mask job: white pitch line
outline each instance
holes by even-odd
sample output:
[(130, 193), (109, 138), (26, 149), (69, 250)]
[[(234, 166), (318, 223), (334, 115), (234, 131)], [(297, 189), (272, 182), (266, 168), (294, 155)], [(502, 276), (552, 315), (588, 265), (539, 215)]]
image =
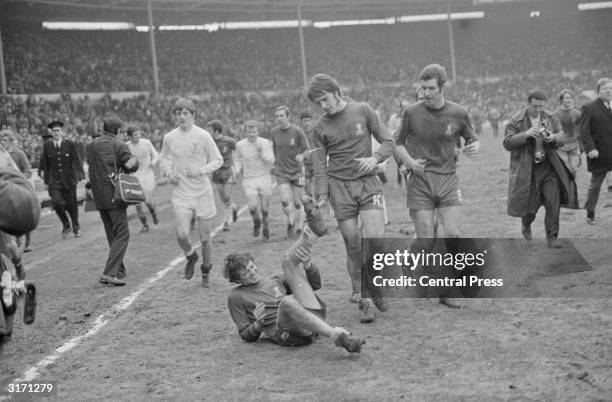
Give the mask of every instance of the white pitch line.
[[(184, 254), (170, 262), (168, 266), (156, 273), (139, 286), (134, 292), (117, 303), (100, 315), (86, 333), (75, 337), (69, 340), (59, 347), (50, 355), (46, 357), (25, 372), (22, 377), (15, 379), (12, 383), (19, 382), (33, 381), (41, 374), (41, 370), (58, 360), (65, 353), (69, 351), (87, 339), (93, 336), (113, 318), (125, 310), (146, 290), (157, 281), (165, 276), (170, 271), (179, 264), (185, 260)], [(211, 239), (223, 228), (222, 224), (211, 231)], [(245, 205), (237, 211), (240, 216), (249, 207)], [(0, 401), (5, 400), (0, 396)]]
[[(50, 261), (58, 257), (59, 254), (62, 254), (62, 252), (58, 253), (54, 253), (48, 254), (46, 256), (27, 264), (25, 267), (26, 272), (27, 272), (36, 267), (46, 264)], [(161, 212), (170, 207), (170, 204), (164, 204), (157, 208), (157, 212)], [(53, 225), (48, 225), (46, 226), (38, 226), (37, 229), (43, 228), (49, 226), (55, 226)]]

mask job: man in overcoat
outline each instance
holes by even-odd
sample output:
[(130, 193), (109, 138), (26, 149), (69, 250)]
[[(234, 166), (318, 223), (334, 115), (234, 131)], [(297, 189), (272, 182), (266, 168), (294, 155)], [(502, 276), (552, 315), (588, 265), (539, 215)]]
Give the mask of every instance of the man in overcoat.
[(88, 149), (89, 177), (88, 185), (91, 189), (94, 201), (102, 219), (109, 247), (109, 253), (103, 273), (99, 279), (100, 283), (117, 286), (125, 285), (126, 270), (123, 260), (128, 247), (129, 237), (129, 231), (127, 215), (127, 205), (113, 202), (114, 186), (111, 179), (119, 170), (129, 174), (138, 170), (138, 162), (132, 155), (127, 144), (116, 137), (122, 126), (122, 120), (112, 115), (105, 118), (103, 124), (104, 133), (100, 136), (95, 138)]
[(532, 240), (531, 224), (534, 220), (539, 207), (543, 204), (545, 208), (545, 227), (548, 246), (552, 248), (562, 247), (558, 241), (560, 206), (578, 209), (577, 191), (574, 178), (554, 150), (564, 144), (565, 138), (559, 119), (553, 114), (543, 109), (547, 99), (546, 95), (539, 91), (533, 91), (528, 94), (528, 106), (513, 116), (507, 123), (503, 145), (511, 153), (509, 174), (508, 205), (508, 215), (522, 218), (522, 233), (526, 240)]
[(595, 224), (595, 210), (598, 200), (601, 186), (606, 176), (607, 172), (612, 170), (612, 78), (601, 78), (597, 83), (598, 98), (592, 102), (583, 106), (579, 124), (580, 134), (584, 149), (587, 155), (587, 169), (592, 175), (585, 205), (587, 212), (587, 223)]

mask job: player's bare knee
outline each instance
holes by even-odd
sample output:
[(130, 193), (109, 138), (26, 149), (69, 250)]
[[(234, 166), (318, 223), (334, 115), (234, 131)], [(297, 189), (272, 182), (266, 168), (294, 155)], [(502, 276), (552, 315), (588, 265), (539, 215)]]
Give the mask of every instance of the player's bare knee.
[(291, 275), (295, 273), (299, 269), (300, 269), (298, 264), (302, 261), (294, 254), (289, 251), (284, 253), (281, 259), (281, 264), (283, 272), (287, 275)]
[(345, 239), (345, 241), (346, 251), (348, 255), (359, 255), (361, 248), (361, 243), (360, 245), (361, 240), (359, 236), (350, 236)]
[(177, 228), (176, 231), (176, 235), (178, 240), (180, 241), (184, 241), (189, 239), (189, 232), (181, 228)]
[(278, 306), (279, 311), (291, 315), (302, 309), (302, 305), (299, 302), (294, 295), (289, 295), (282, 298)]

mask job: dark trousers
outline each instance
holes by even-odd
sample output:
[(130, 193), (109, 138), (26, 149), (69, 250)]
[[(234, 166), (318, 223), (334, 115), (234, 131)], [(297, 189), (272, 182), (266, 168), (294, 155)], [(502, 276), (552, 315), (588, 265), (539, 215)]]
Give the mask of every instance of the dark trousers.
[(101, 209), (99, 212), (103, 222), (106, 235), (109, 246), (109, 252), (104, 271), (104, 275), (115, 276), (122, 278), (126, 275), (126, 271), (123, 260), (127, 250), (130, 236), (129, 231), (127, 215), (127, 208), (120, 209)]
[(62, 224), (64, 230), (69, 231), (72, 226), (73, 233), (80, 229), (80, 227), (78, 220), (78, 208), (76, 194), (76, 188), (72, 188), (68, 189), (51, 185), (49, 188), (49, 193), (54, 209)]
[(599, 170), (592, 172), (591, 177), (589, 188), (588, 187), (587, 199), (585, 203), (585, 209), (588, 211), (594, 211), (596, 207), (599, 197), (602, 184), (607, 174), (608, 170)]
[(545, 228), (547, 238), (551, 238), (556, 239), (559, 231), (561, 184), (557, 174), (551, 164), (547, 161), (541, 164), (534, 164), (532, 173), (529, 203), (529, 212), (521, 218), (523, 225), (530, 225), (535, 219), (536, 213), (543, 203), (546, 212), (545, 217)]

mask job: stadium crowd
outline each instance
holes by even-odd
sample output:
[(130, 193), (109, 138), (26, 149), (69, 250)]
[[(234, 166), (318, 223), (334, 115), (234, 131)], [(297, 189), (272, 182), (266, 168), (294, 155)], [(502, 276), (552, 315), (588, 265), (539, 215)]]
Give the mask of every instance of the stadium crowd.
[[(197, 31), (159, 31), (156, 36), (162, 98), (142, 95), (119, 99), (107, 95), (112, 92), (132, 91), (147, 92), (153, 88), (148, 34), (132, 31), (94, 32), (46, 31), (35, 25), (7, 23), (3, 27), (8, 93), (21, 95), (0, 98), (0, 125), (13, 129), (19, 144), (36, 165), (41, 147), (40, 135), (46, 133), (46, 125), (53, 120), (65, 121), (67, 135), (82, 149), (102, 130), (101, 115), (117, 113), (129, 124), (139, 126), (158, 150), (161, 146), (162, 135), (174, 125), (169, 109), (177, 95), (190, 95), (197, 103), (199, 124), (217, 118), (240, 137), (244, 121), (258, 120), (264, 136), (271, 130), (274, 107), (284, 103), (296, 112), (311, 108), (301, 91), (301, 71), (297, 33), (287, 29), (207, 32)], [(474, 122), (485, 121), (490, 110), (497, 109), (503, 121), (522, 106), (527, 88), (539, 88), (549, 95), (548, 109), (555, 110), (557, 94), (566, 87), (576, 93), (577, 107), (587, 102), (597, 76), (609, 76), (612, 54), (597, 50), (606, 48), (607, 19), (598, 13), (581, 13), (577, 16), (561, 13), (528, 19), (523, 15), (489, 15), (483, 20), (454, 22), (454, 40), (459, 79), (446, 90), (447, 98), (469, 106)], [(385, 121), (398, 109), (400, 99), (414, 100), (416, 73), (420, 67), (435, 60), (450, 67), (447, 26), (443, 23), (417, 23), (304, 30), (309, 72), (325, 72), (342, 77), (348, 97), (370, 103)], [(99, 100), (66, 95), (52, 101), (38, 98), (31, 94), (100, 92), (108, 93)]]
[[(109, 92), (151, 90), (153, 83), (149, 38), (147, 34), (133, 31), (93, 32), (47, 31), (37, 26), (7, 24), (3, 29), (8, 87), (8, 93)], [(170, 94), (236, 90), (278, 90), (293, 89), (302, 86), (298, 32), (289, 28), (257, 31), (160, 31), (156, 34), (159, 75), (162, 92)], [(606, 20), (600, 16), (588, 14), (569, 17), (563, 15), (525, 20), (525, 16), (488, 16), (483, 20), (455, 22), (454, 35), (458, 73), (462, 78), (480, 78), (494, 76), (523, 75), (539, 72), (580, 71), (611, 66), (612, 55), (602, 52), (609, 40)], [(305, 46), (309, 72), (323, 71), (345, 77), (344, 84), (349, 86), (395, 82), (413, 82), (419, 67), (434, 60), (450, 67), (447, 25), (439, 22), (321, 29), (310, 28), (305, 30)]]
[[(102, 116), (108, 113), (115, 113), (123, 117), (129, 124), (139, 126), (159, 151), (163, 134), (173, 126), (173, 116), (168, 111), (175, 97), (156, 98), (147, 94), (122, 99), (114, 98), (107, 94), (97, 101), (87, 97), (79, 98), (64, 95), (53, 101), (31, 95), (26, 98), (9, 96), (0, 97), (0, 125), (12, 129), (16, 135), (18, 144), (26, 153), (34, 166), (38, 162), (42, 144), (41, 135), (46, 133), (48, 122), (54, 120), (65, 121), (68, 138), (76, 142), (82, 152), (92, 137), (100, 134), (102, 129)], [(580, 106), (590, 99), (582, 93), (591, 90), (597, 74), (589, 72), (574, 75), (550, 74), (533, 75), (525, 77), (507, 77), (494, 80), (459, 80), (446, 90), (449, 99), (470, 105), (473, 117), (477, 114), (484, 121), (489, 110), (495, 108), (500, 111), (502, 120), (509, 118), (513, 112), (519, 109), (524, 100), (526, 88), (540, 88), (549, 95), (548, 109), (553, 110), (557, 107), (557, 94), (566, 87), (577, 94), (576, 104)], [(197, 120), (202, 125), (209, 120), (218, 119), (224, 122), (231, 132), (242, 138), (242, 126), (245, 121), (253, 119), (259, 121), (263, 127), (262, 132), (264, 137), (273, 125), (274, 108), (280, 104), (288, 104), (293, 111), (313, 110), (300, 91), (279, 91), (272, 93), (253, 92), (238, 94), (214, 94), (200, 98), (197, 104), (198, 111)], [(414, 100), (415, 90), (410, 81), (405, 85), (355, 86), (344, 92), (353, 99), (368, 101), (378, 112), (386, 123), (390, 115), (397, 112), (400, 99)], [(604, 70), (603, 75), (610, 75), (610, 70)]]

